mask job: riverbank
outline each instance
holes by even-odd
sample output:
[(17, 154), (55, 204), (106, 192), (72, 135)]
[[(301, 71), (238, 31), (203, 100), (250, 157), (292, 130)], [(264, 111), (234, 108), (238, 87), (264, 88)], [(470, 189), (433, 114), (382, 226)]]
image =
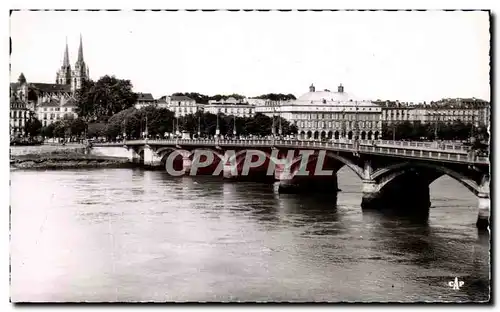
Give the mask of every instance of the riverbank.
[(91, 168), (115, 168), (130, 167), (131, 165), (126, 158), (99, 156), (85, 154), (85, 148), (72, 146), (50, 146), (44, 145), (43, 146), (16, 148), (11, 148), (10, 163), (11, 168), (20, 169), (58, 169)]

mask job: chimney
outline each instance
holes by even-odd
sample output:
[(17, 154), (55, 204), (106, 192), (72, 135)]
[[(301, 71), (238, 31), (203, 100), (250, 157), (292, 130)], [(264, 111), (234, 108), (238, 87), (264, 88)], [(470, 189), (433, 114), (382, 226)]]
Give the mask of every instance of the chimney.
[(309, 92), (315, 92), (315, 88), (313, 84), (311, 84), (311, 86), (309, 88)]
[(343, 93), (344, 92), (344, 88), (341, 83), (338, 87), (338, 93)]

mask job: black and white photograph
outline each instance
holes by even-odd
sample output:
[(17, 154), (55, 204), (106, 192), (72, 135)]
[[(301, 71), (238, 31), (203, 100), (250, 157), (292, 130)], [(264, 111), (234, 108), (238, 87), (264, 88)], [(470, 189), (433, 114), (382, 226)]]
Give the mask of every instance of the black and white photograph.
[(492, 206), (490, 192), (492, 144), (491, 47), (494, 14), (487, 10), (248, 10), (199, 10), (11, 10), (9, 17), (10, 54), (9, 58), (10, 302), (21, 303), (490, 303), (492, 299), (491, 226)]

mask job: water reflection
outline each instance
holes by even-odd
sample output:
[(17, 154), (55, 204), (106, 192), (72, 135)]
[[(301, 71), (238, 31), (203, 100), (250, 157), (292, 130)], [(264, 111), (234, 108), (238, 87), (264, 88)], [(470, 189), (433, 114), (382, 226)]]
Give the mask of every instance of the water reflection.
[[(438, 200), (426, 223), (384, 212), (361, 210), (358, 177), (340, 176), (343, 191), (337, 196), (276, 195), (272, 185), (244, 182), (223, 182), (217, 177), (170, 177), (165, 172), (130, 169), (107, 170), (42, 172), (36, 174), (20, 171), (12, 172), (12, 240), (15, 247), (12, 259), (12, 292), (14, 300), (131, 300), (218, 301), (222, 300), (313, 301), (359, 301), (484, 300), (488, 297), (489, 274), (489, 236), (478, 236), (473, 223), (477, 213), (460, 194), (447, 198), (445, 206)], [(446, 283), (456, 276), (464, 280), (466, 287), (459, 291), (452, 290)], [(30, 196), (24, 196), (27, 183), (36, 183)]]

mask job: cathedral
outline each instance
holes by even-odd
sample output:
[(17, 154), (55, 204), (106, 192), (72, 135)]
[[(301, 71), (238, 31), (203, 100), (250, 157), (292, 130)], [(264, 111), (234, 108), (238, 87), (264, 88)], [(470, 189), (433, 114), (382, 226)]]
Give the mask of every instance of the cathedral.
[(89, 79), (89, 69), (84, 60), (82, 38), (80, 34), (80, 40), (77, 59), (73, 69), (70, 64), (68, 46), (67, 41), (65, 48), (62, 65), (57, 71), (56, 76), (55, 83), (46, 83), (28, 82), (22, 72), (17, 83), (10, 83), (11, 102), (10, 123), (11, 135), (20, 135), (24, 134), (24, 128), (27, 119), (36, 116), (41, 122), (44, 127), (65, 117), (71, 115), (77, 118), (75, 95), (77, 90), (80, 89), (84, 81)]

